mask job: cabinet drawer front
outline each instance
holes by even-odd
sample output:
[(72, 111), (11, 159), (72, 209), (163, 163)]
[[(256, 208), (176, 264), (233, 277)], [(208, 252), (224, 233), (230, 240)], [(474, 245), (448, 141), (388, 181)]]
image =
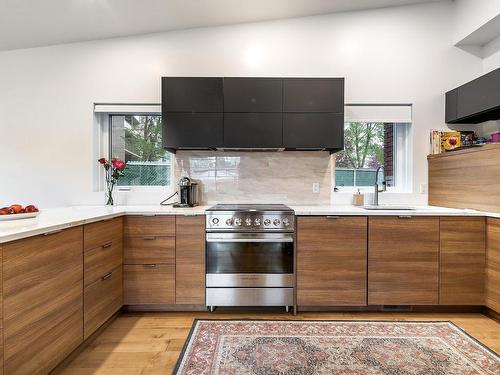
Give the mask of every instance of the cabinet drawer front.
[(289, 148), (326, 148), (339, 149), (343, 148), (344, 142), (344, 115), (331, 113), (285, 113), (283, 116), (283, 146)]
[(262, 112), (282, 112), (282, 79), (278, 78), (224, 78), (224, 112), (251, 112), (255, 113)]
[(42, 235), (9, 243), (3, 246), (4, 336), (4, 364), (5, 374), (47, 374), (83, 341), (82, 325), (83, 321), (83, 230), (81, 226), (46, 236)]
[(84, 295), (84, 340), (92, 334), (116, 312), (121, 308), (123, 301), (123, 288), (122, 284), (123, 280), (122, 266), (119, 266), (90, 285), (85, 288)]
[(105, 245), (89, 250), (84, 253), (84, 282), (85, 286), (89, 285), (117, 267), (123, 265), (123, 247), (122, 242), (120, 239), (119, 241), (106, 243)]
[(132, 236), (175, 236), (175, 216), (130, 216), (125, 218), (125, 236), (129, 237)]
[(153, 264), (149, 265), (124, 265), (124, 304), (129, 305), (154, 304), (175, 304), (175, 266), (159, 264)]
[(344, 113), (344, 78), (288, 78), (283, 80), (283, 112), (319, 112)]
[(278, 113), (226, 113), (224, 116), (224, 147), (233, 148), (250, 148), (254, 147), (265, 148), (279, 148), (283, 146), (282, 133), (282, 114)]
[(162, 104), (164, 111), (169, 112), (223, 112), (223, 78), (215, 77), (162, 77)]
[(84, 225), (84, 246), (85, 250), (96, 248), (113, 241), (121, 240), (123, 236), (123, 217), (119, 217), (114, 219), (110, 220), (101, 221)]
[(153, 236), (143, 236), (141, 237), (126, 237), (125, 241), (124, 258), (124, 264), (157, 264), (161, 263), (166, 264), (175, 264), (175, 237)]

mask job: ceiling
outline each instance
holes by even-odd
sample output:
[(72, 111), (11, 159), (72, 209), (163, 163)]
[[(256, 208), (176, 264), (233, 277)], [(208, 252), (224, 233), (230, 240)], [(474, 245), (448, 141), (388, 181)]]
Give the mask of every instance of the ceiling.
[(191, 28), (232, 24), (315, 15), (345, 11), (367, 9), (430, 2), (436, 2), (442, 0), (0, 0), (0, 50), (6, 50), (92, 40), (157, 32)]

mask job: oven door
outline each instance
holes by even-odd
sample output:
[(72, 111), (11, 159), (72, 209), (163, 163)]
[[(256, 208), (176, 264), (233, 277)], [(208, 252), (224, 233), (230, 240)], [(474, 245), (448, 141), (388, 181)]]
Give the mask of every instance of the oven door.
[(294, 257), (294, 239), (292, 233), (206, 233), (206, 257), (207, 287), (293, 287)]

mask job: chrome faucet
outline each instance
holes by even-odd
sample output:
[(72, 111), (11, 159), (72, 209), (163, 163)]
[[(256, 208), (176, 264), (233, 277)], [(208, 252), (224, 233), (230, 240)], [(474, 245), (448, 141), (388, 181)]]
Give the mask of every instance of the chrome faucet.
[(379, 192), (384, 192), (387, 190), (386, 187), (386, 183), (385, 178), (382, 182), (382, 188), (383, 189), (379, 190), (378, 179), (378, 175), (381, 168), (383, 168), (383, 166), (382, 165), (377, 168), (375, 176), (374, 190), (374, 194), (373, 205), (378, 206), (378, 198)]

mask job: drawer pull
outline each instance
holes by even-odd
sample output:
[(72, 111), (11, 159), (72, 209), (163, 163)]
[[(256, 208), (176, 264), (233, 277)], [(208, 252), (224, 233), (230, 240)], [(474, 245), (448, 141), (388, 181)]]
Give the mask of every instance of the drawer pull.
[(113, 272), (111, 272), (107, 274), (102, 277), (102, 279), (103, 281), (111, 277)]
[(143, 236), (143, 240), (154, 240), (157, 238), (154, 236)]
[(56, 230), (44, 233), (43, 235), (46, 236), (48, 236), (56, 234), (62, 232), (62, 229), (58, 230)]
[(109, 242), (108, 242), (102, 245), (102, 248), (108, 248), (112, 246), (112, 241), (111, 241)]
[(156, 268), (156, 264), (146, 264), (142, 266), (146, 269), (152, 269)]
[(327, 219), (338, 219), (341, 217), (339, 216), (326, 216)]
[(401, 215), (397, 217), (400, 219), (410, 219), (413, 217), (410, 215)]

